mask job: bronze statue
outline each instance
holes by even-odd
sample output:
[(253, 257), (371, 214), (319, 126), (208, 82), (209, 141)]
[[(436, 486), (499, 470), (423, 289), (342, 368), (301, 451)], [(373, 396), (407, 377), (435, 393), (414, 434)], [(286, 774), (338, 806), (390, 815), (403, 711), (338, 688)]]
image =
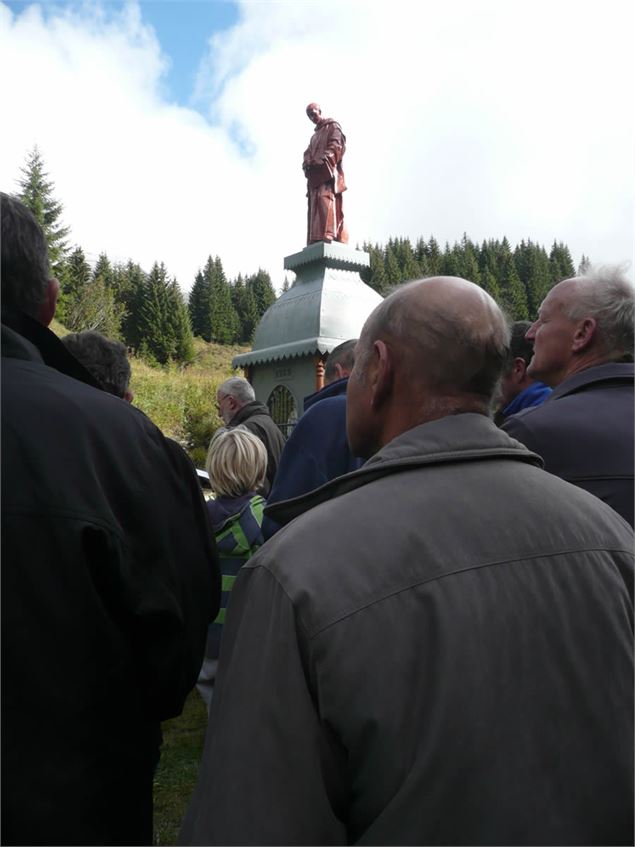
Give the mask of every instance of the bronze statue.
[(308, 214), (307, 244), (322, 241), (348, 243), (348, 233), (344, 224), (342, 205), (342, 193), (346, 188), (341, 162), (346, 148), (346, 139), (339, 124), (334, 119), (322, 118), (320, 105), (311, 102), (307, 107), (306, 112), (309, 118), (316, 126), (308, 147), (304, 154), (302, 167), (307, 180)]

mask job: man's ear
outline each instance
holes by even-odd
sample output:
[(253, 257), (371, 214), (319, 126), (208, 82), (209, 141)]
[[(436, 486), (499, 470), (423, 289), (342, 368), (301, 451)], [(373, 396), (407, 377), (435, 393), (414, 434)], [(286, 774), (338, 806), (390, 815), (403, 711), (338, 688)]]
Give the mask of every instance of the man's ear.
[(574, 334), (572, 344), (572, 351), (577, 353), (585, 350), (594, 340), (596, 336), (597, 322), (595, 318), (588, 317), (579, 322)]
[(129, 388), (124, 393), (123, 398), (126, 402), (131, 403), (133, 402), (134, 396), (133, 392), (131, 392)]
[(374, 364), (370, 381), (371, 399), (371, 408), (375, 410), (379, 409), (390, 395), (393, 387), (394, 373), (394, 365), (391, 350), (384, 341), (378, 340), (373, 343), (373, 354)]
[(335, 366), (336, 379), (341, 379), (350, 375), (350, 371), (342, 366), (339, 362)]
[(55, 314), (60, 287), (59, 281), (54, 278), (48, 279), (44, 300), (40, 303), (35, 318), (43, 325), (47, 327), (49, 326)]
[(515, 357), (513, 362), (512, 371), (513, 376), (516, 383), (522, 383), (526, 376), (527, 364), (522, 357)]

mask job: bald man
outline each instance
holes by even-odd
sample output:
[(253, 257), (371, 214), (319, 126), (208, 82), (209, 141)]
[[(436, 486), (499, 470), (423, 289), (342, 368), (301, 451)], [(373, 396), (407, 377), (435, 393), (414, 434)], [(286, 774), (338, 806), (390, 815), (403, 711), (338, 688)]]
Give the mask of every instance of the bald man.
[(375, 309), (363, 328), (348, 386), (348, 436), (353, 453), (369, 458), (362, 468), (295, 502), (295, 516), (243, 567), (235, 584), (224, 637), (218, 696), (213, 705), (198, 784), (181, 837), (185, 844), (630, 844), (633, 838), (632, 759), (633, 727), (632, 534), (623, 520), (603, 502), (541, 469), (539, 458), (495, 427), (488, 414), (507, 354), (509, 331), (497, 304), (476, 285), (456, 278), (435, 278), (403, 286)]
[(555, 389), (546, 404), (508, 417), (503, 430), (543, 457), (547, 470), (591, 492), (609, 504), (633, 526), (634, 520), (634, 447), (635, 369), (633, 363), (635, 299), (633, 286), (618, 267), (608, 266), (592, 270), (585, 276), (564, 280), (552, 288), (540, 306), (538, 321), (530, 326), (525, 337), (534, 344), (534, 353), (527, 370), (528, 376), (542, 381)]

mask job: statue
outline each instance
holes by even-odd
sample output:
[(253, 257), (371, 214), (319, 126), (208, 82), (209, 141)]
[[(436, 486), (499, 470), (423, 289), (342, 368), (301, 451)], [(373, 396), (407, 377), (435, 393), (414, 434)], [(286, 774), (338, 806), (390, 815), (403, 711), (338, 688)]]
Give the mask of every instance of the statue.
[(346, 139), (339, 124), (334, 119), (322, 118), (320, 105), (311, 102), (307, 107), (306, 112), (309, 118), (316, 126), (308, 147), (304, 154), (302, 167), (307, 180), (308, 214), (307, 244), (322, 241), (348, 243), (348, 233), (345, 227), (342, 206), (342, 193), (346, 188), (341, 162), (346, 148)]

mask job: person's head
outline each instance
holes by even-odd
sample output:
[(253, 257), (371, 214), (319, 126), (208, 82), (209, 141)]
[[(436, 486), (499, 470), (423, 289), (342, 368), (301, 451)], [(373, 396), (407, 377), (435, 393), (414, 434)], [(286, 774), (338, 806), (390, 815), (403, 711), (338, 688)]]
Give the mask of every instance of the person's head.
[(527, 375), (527, 368), (533, 354), (533, 342), (525, 337), (531, 325), (530, 321), (516, 321), (512, 326), (509, 353), (500, 381), (499, 402), (501, 408), (507, 407), (517, 395), (535, 381)]
[(220, 496), (238, 496), (259, 490), (264, 483), (267, 466), (267, 451), (262, 441), (241, 425), (230, 429), (220, 428), (214, 435), (210, 443), (206, 460), (206, 468), (213, 491)]
[(50, 271), (47, 242), (43, 231), (32, 212), (18, 199), (0, 192), (0, 273), (2, 300), (4, 304), (11, 306), (31, 316), (47, 327), (54, 315), (60, 283), (50, 277)]
[(540, 306), (538, 320), (532, 324), (525, 337), (534, 343), (534, 354), (528, 368), (528, 375), (554, 387), (573, 374), (604, 363), (633, 360), (634, 288), (619, 266), (605, 266), (590, 271), (583, 276), (564, 280), (551, 289)]
[(127, 350), (123, 343), (109, 339), (97, 331), (84, 331), (77, 333), (71, 333), (62, 338), (62, 342), (73, 356), (87, 369), (105, 391), (132, 403), (133, 395), (129, 388), (131, 373), (131, 368), (127, 355)]
[(312, 122), (316, 124), (320, 121), (321, 117), (321, 108), (318, 103), (310, 102), (306, 108), (306, 113), (309, 118)]
[(225, 424), (229, 424), (232, 419), (239, 410), (248, 403), (255, 400), (255, 393), (253, 388), (247, 380), (241, 377), (231, 377), (220, 385), (217, 391), (216, 400), (217, 411)]
[(328, 355), (325, 366), (324, 381), (325, 385), (350, 375), (354, 364), (354, 353), (357, 339), (350, 339), (335, 347)]
[(354, 367), (349, 379), (347, 393), (347, 434), (352, 453), (366, 459), (398, 435), (420, 424), (454, 414), (471, 411), (489, 416), (508, 351), (509, 329), (506, 319), (493, 299), (476, 284), (454, 277), (434, 277), (403, 285), (376, 307), (364, 325), (356, 350)]

